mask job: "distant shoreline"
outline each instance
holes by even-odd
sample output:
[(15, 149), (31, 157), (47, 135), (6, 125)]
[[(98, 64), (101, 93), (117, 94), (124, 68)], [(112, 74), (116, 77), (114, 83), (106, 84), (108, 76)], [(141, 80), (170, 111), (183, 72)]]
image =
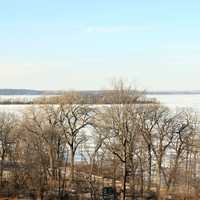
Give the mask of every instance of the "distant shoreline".
[[(0, 96), (46, 96), (57, 95), (61, 95), (65, 93), (70, 91), (58, 90), (40, 90), (22, 89), (0, 89)], [(178, 91), (143, 91), (145, 95), (200, 95), (200, 90), (182, 91), (180, 91), (176, 90)], [(78, 92), (82, 95), (100, 95), (106, 92), (109, 92), (109, 90), (76, 90), (76, 92)]]
[[(55, 97), (65, 94), (65, 92), (57, 91), (44, 91), (17, 89), (10, 89), (12, 90), (6, 89), (0, 89), (0, 105), (34, 105), (39, 103), (40, 104), (47, 104), (47, 102), (51, 102), (52, 104), (56, 104), (55, 101), (47, 101), (46, 102), (45, 97), (52, 99), (51, 100)], [(140, 93), (143, 94), (147, 97), (145, 101), (141, 100), (142, 101), (138, 101), (138, 103), (143, 104), (155, 103), (157, 99), (157, 96), (169, 96), (184, 95), (189, 96), (196, 95), (200, 95), (200, 91), (144, 91)], [(109, 94), (109, 90), (101, 90), (93, 91), (95, 90), (92, 90), (88, 91), (76, 91), (83, 97), (84, 101), (85, 104), (92, 105), (112, 104), (108, 99), (108, 101), (104, 99), (106, 93)], [(66, 93), (67, 95), (67, 90)]]

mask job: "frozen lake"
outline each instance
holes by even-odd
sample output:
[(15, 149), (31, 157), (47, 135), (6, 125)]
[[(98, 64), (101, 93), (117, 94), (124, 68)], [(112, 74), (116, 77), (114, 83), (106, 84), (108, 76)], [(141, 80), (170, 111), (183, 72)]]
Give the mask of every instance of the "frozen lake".
[[(149, 98), (155, 98), (162, 103), (167, 106), (173, 109), (176, 108), (191, 108), (199, 112), (200, 110), (200, 96), (199, 94), (197, 95), (148, 95)], [(13, 112), (17, 114), (21, 113), (22, 112), (27, 108), (31, 106), (32, 105), (15, 105), (11, 104), (13, 105), (0, 105), (0, 111)], [(35, 98), (42, 97), (40, 96), (26, 96), (20, 95), (22, 96), (0, 96), (0, 100), (3, 99), (22, 99), (32, 100)]]
[(199, 112), (200, 110), (200, 94), (197, 94), (193, 95), (148, 95), (148, 97), (153, 98), (155, 98), (162, 103), (167, 106), (171, 108), (191, 108), (195, 110), (196, 108)]

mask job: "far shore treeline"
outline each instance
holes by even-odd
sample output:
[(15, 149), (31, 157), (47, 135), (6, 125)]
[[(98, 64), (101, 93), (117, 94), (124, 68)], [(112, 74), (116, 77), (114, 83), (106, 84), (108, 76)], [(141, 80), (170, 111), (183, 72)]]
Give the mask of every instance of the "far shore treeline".
[[(57, 100), (58, 100), (59, 96), (68, 95), (69, 95), (73, 92), (79, 94), (81, 98), (81, 103), (90, 104), (112, 104), (117, 102), (110, 101), (108, 97), (110, 95), (114, 92), (116, 91), (112, 90), (102, 90), (74, 91), (58, 91), (38, 90), (18, 89), (0, 89), (0, 105), (21, 105), (42, 104), (48, 104), (46, 103), (56, 104)], [(196, 90), (192, 91), (137, 91), (138, 93), (143, 94), (143, 96), (147, 95), (151, 95), (151, 97), (155, 95), (196, 95), (200, 94), (200, 91)], [(155, 99), (153, 98), (141, 98), (138, 101), (138, 103), (153, 103)], [(133, 89), (132, 93), (134, 94), (135, 92)]]
[[(19, 105), (33, 104), (37, 104), (56, 103), (57, 99), (60, 96), (66, 95), (66, 96), (71, 94), (73, 92), (79, 94), (83, 103), (88, 104), (107, 104), (116, 103), (114, 102), (109, 100), (108, 96), (111, 95), (115, 91), (109, 90), (95, 90), (73, 91), (67, 91), (51, 90), (53, 91), (47, 90), (39, 90), (19, 89), (0, 89), (0, 105), (8, 105), (12, 104)], [(198, 90), (193, 90), (189, 91), (137, 91), (140, 93), (144, 95), (151, 95), (152, 97), (155, 95), (199, 95), (200, 91)], [(139, 100), (138, 103), (153, 103), (155, 99), (153, 98), (147, 98)], [(132, 93), (134, 94), (135, 92), (133, 89)]]
[[(1, 98), (1, 91), (0, 94), (0, 105), (8, 105), (13, 104), (17, 105), (44, 104), (57, 104), (58, 101), (60, 97), (65, 96), (71, 96), (72, 93), (78, 95), (79, 95), (80, 99), (79, 103), (84, 104), (105, 104), (122, 103), (117, 100), (113, 101), (113, 99), (111, 100), (112, 95), (117, 91), (111, 90), (87, 91), (67, 91), (59, 92), (57, 91), (51, 92), (23, 90), (16, 91), (11, 89), (11, 93), (9, 92), (6, 93), (2, 92), (4, 98)], [(140, 91), (135, 91), (133, 90), (131, 91), (133, 95), (137, 92), (140, 96), (141, 98), (136, 101), (139, 103), (153, 103), (155, 99), (151, 99), (143, 98), (146, 92)]]

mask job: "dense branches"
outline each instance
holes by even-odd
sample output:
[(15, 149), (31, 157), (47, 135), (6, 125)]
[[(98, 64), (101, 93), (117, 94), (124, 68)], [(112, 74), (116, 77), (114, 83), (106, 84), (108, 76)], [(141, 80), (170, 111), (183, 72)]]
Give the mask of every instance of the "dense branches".
[[(159, 103), (142, 104), (137, 102), (145, 99), (144, 95), (125, 86), (123, 82), (119, 82), (108, 96), (110, 105), (87, 105), (83, 103), (80, 95), (73, 93), (56, 98), (57, 103), (42, 105), (43, 106), (34, 105), (24, 112), (23, 116), (18, 119), (13, 114), (0, 113), (0, 153), (1, 163), (0, 168), (1, 188), (12, 186), (12, 191), (18, 191), (24, 189), (32, 192), (42, 199), (50, 191), (56, 190), (59, 198), (63, 197), (66, 191), (69, 193), (74, 190), (82, 195), (85, 190), (90, 192), (90, 199), (99, 199), (100, 189), (106, 184), (111, 186), (121, 194), (122, 199), (126, 199), (127, 195), (135, 196), (138, 192), (141, 197), (145, 197), (145, 192), (156, 192), (158, 200), (170, 193), (177, 194), (184, 189), (183, 197), (191, 199), (193, 194), (197, 195), (200, 181), (198, 174), (199, 159), (200, 155), (199, 146), (199, 128), (198, 117), (193, 113), (186, 110), (172, 111)], [(103, 182), (106, 177), (106, 183)]]

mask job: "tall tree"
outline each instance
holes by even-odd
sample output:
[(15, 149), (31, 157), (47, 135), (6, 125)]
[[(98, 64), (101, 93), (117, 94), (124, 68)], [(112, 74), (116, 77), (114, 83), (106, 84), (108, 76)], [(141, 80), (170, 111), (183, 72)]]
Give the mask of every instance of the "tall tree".
[(71, 175), (71, 179), (72, 183), (74, 179), (75, 163), (75, 155), (80, 144), (81, 144), (87, 140), (87, 136), (85, 133), (87, 127), (92, 126), (92, 119), (94, 115), (94, 109), (89, 106), (85, 104), (81, 101), (81, 96), (77, 93), (73, 93), (69, 94), (68, 92), (68, 94), (64, 96), (60, 99), (58, 107), (59, 111), (59, 116), (58, 120), (61, 131), (65, 138), (65, 140), (69, 148), (70, 152)]

